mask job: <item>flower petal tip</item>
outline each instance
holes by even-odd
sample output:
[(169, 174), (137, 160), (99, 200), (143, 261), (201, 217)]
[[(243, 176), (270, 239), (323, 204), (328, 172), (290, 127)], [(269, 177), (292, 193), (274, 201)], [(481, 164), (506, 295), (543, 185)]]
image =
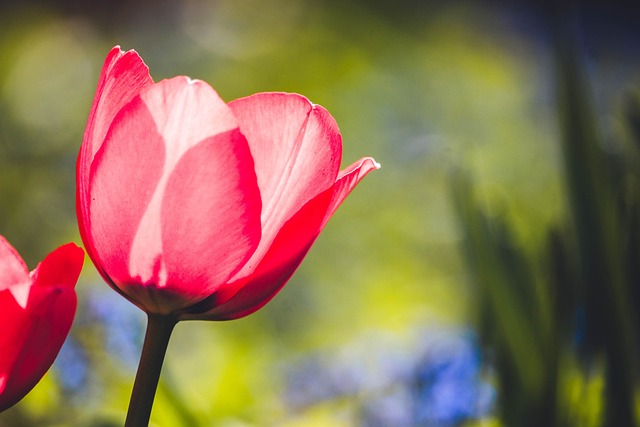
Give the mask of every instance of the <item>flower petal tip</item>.
[(364, 157), (359, 162), (354, 165), (355, 169), (359, 170), (358, 174), (362, 177), (372, 171), (377, 170), (381, 168), (381, 164), (376, 161), (371, 157)]

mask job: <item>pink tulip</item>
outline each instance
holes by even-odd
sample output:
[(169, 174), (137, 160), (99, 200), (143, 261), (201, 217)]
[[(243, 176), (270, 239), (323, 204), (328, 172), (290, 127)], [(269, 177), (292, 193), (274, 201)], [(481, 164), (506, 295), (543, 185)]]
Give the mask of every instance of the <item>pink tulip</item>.
[(62, 246), (50, 254), (30, 273), (21, 257), (4, 237), (0, 236), (0, 411), (7, 409), (23, 398), (40, 380), (52, 364), (69, 332), (74, 317), (76, 306), (76, 296), (74, 288), (82, 268), (84, 253), (82, 249), (71, 243)]
[(380, 167), (372, 158), (364, 158), (340, 172), (342, 143), (337, 124), (327, 110), (294, 93), (260, 93), (226, 104), (208, 84), (182, 76), (154, 83), (144, 62), (135, 51), (122, 52), (117, 46), (110, 51), (103, 66), (79, 156), (77, 170), (77, 209), (80, 231), (89, 255), (108, 284), (146, 312), (186, 319), (226, 320), (246, 316), (266, 304), (288, 281), (333, 213), (358, 182), (371, 170)]

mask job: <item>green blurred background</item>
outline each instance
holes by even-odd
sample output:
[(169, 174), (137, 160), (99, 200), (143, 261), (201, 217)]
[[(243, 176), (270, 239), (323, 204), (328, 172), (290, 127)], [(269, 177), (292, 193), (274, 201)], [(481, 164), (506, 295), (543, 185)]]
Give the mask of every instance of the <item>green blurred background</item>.
[[(339, 123), (344, 141), (344, 166), (368, 154), (382, 164), (382, 169), (369, 175), (343, 204), (288, 285), (270, 304), (250, 317), (230, 322), (189, 322), (179, 324), (172, 337), (152, 417), (156, 426), (552, 426), (635, 425), (637, 416), (637, 273), (640, 221), (640, 104), (636, 94), (640, 67), (640, 22), (633, 7), (595, 2), (576, 5), (517, 2), (219, 0), (15, 1), (0, 5), (0, 232), (18, 249), (32, 269), (51, 250), (69, 240), (80, 243), (75, 217), (75, 162), (102, 62), (113, 44), (140, 52), (156, 81), (180, 74), (208, 81), (226, 101), (264, 90), (298, 92), (329, 109)], [(144, 315), (104, 285), (88, 258), (78, 288), (79, 308), (71, 334), (52, 370), (22, 402), (0, 415), (0, 426), (115, 426), (123, 423), (144, 330)]]

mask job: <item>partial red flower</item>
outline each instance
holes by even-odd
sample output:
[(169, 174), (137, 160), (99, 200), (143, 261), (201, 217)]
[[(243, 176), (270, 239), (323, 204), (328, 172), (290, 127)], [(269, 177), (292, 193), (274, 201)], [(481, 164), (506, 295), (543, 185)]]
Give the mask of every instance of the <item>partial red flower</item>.
[(20, 256), (4, 237), (0, 237), (0, 411), (7, 409), (23, 398), (38, 382), (51, 366), (68, 334), (75, 314), (76, 304), (76, 296), (74, 288), (82, 268), (84, 257), (84, 251), (72, 243), (60, 247), (47, 256), (31, 273)]
[(167, 314), (179, 319), (232, 319), (248, 315), (266, 304), (286, 283), (340, 203), (368, 172), (379, 167), (372, 158), (364, 158), (340, 172), (342, 141), (336, 122), (326, 110), (298, 94), (260, 93), (226, 104), (208, 84), (182, 76), (154, 83), (144, 62), (135, 51), (122, 52), (117, 46), (106, 56), (79, 156), (77, 170), (77, 211), (80, 230), (87, 251), (99, 271), (112, 287), (148, 313)]

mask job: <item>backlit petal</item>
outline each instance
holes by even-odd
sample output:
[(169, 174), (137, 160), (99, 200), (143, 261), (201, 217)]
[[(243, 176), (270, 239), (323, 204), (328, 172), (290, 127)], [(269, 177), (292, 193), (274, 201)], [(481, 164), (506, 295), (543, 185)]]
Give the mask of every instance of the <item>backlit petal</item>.
[(229, 105), (238, 119), (241, 131), (247, 139), (255, 162), (256, 172), (263, 202), (262, 220), (263, 228), (263, 236), (258, 249), (247, 265), (237, 276), (241, 277), (250, 274), (264, 255), (285, 222), (291, 218), (303, 205), (333, 184), (338, 173), (342, 152), (341, 138), (336, 122), (324, 108), (310, 103), (305, 97), (296, 94), (274, 93), (262, 93), (232, 101)]
[(194, 295), (200, 299), (208, 295), (240, 269), (252, 254), (260, 241), (261, 228), (260, 223), (261, 202), (250, 151), (242, 134), (237, 130), (207, 139), (184, 155), (171, 176), (163, 199), (162, 220), (164, 258), (168, 274), (168, 286), (180, 291), (186, 296)]
[[(109, 279), (116, 284), (133, 281), (129, 269), (129, 261), (132, 244), (141, 221), (162, 175), (165, 161), (165, 145), (145, 104), (138, 96), (117, 115), (104, 144), (97, 154), (92, 166), (89, 208), (90, 227), (87, 231), (85, 242), (88, 252), (93, 254), (94, 263), (102, 268)], [(156, 252), (161, 248), (149, 247), (148, 250)]]
[(29, 325), (25, 321), (26, 305), (19, 304), (9, 290), (0, 290), (0, 323), (3, 327), (0, 339), (0, 374), (4, 379), (0, 385), (0, 411), (4, 407), (8, 407), (13, 398), (8, 396), (6, 389), (14, 365), (28, 336)]
[[(87, 231), (91, 227), (89, 215), (89, 200), (90, 176), (93, 160), (104, 141), (112, 122), (119, 111), (145, 88), (153, 84), (147, 67), (135, 51), (123, 52), (117, 45), (109, 53), (104, 63), (89, 116), (77, 162), (76, 195), (76, 207), (80, 233), (91, 258), (95, 259), (91, 245), (87, 243)], [(95, 264), (100, 273), (106, 277), (101, 265)]]
[(212, 297), (193, 309), (190, 313), (183, 314), (182, 319), (197, 319), (224, 320), (237, 318), (245, 316), (257, 310), (269, 301), (285, 284), (300, 264), (316, 238), (320, 231), (320, 226), (324, 218), (327, 207), (331, 200), (333, 189), (330, 188), (310, 201), (288, 221), (284, 225), (255, 270), (251, 275), (242, 277), (220, 288)]
[(73, 243), (69, 243), (58, 248), (47, 256), (36, 268), (32, 273), (34, 282), (34, 286), (46, 286), (75, 288), (78, 279), (81, 272), (84, 260), (84, 251)]
[(343, 170), (339, 173), (338, 178), (334, 186), (333, 196), (329, 206), (324, 220), (321, 226), (323, 228), (342, 202), (361, 180), (366, 175), (373, 170), (379, 169), (380, 166), (373, 158), (367, 157), (359, 160)]
[(188, 313), (183, 314), (183, 319), (200, 319), (223, 320), (239, 318), (250, 314), (262, 307), (278, 293), (298, 267), (319, 234), (335, 211), (346, 197), (367, 173), (380, 167), (372, 158), (363, 158), (340, 172), (338, 179), (332, 187), (314, 198), (301, 209), (283, 226), (266, 253), (252, 273), (237, 279), (221, 288), (218, 292)]
[(0, 346), (3, 350), (0, 354), (0, 375), (4, 378), (0, 393), (0, 411), (12, 406), (29, 392), (48, 370), (58, 353), (71, 327), (76, 307), (76, 295), (71, 287), (37, 287), (32, 287), (26, 309), (7, 301), (6, 292), (0, 292), (0, 303), (4, 309), (0, 311), (0, 321), (4, 329), (0, 337)]
[[(214, 90), (206, 83), (181, 76), (159, 82), (140, 96), (152, 117), (163, 142), (166, 154), (162, 173), (144, 213), (132, 244), (129, 265), (131, 274), (140, 278), (141, 282), (163, 287), (167, 284), (167, 271), (163, 251), (168, 249), (163, 243), (162, 232), (163, 210), (166, 210), (165, 193), (169, 180), (177, 175), (186, 179), (182, 183), (190, 186), (173, 188), (180, 193), (197, 191), (207, 186), (205, 192), (210, 191), (213, 186), (218, 189), (224, 185), (231, 185), (233, 189), (237, 183), (232, 184), (227, 180), (217, 180), (224, 172), (227, 166), (216, 157), (230, 162), (230, 167), (238, 166), (243, 170), (248, 169), (255, 185), (255, 175), (253, 171), (253, 162), (244, 139), (237, 138), (237, 122), (231, 111)], [(217, 141), (202, 152), (195, 150), (209, 160), (208, 165), (192, 158), (193, 153), (187, 154), (198, 145), (213, 138)], [(209, 182), (199, 180), (199, 174), (205, 174), (208, 168), (217, 168), (215, 181)], [(169, 208), (184, 213), (179, 206)], [(175, 171), (179, 164), (183, 164), (181, 172)], [(191, 162), (200, 166), (190, 170)], [(191, 156), (189, 161), (184, 161), (183, 156)], [(231, 155), (228, 150), (235, 150)], [(212, 203), (219, 203), (217, 198)], [(237, 176), (231, 172), (230, 177)], [(243, 214), (241, 208), (238, 214)], [(183, 197), (190, 197), (188, 193)]]
[(145, 88), (153, 84), (148, 68), (135, 50), (124, 52), (117, 45), (109, 52), (103, 66), (92, 105), (83, 141), (83, 151), (88, 161), (83, 167), (87, 169), (101, 145), (115, 116), (125, 105)]

